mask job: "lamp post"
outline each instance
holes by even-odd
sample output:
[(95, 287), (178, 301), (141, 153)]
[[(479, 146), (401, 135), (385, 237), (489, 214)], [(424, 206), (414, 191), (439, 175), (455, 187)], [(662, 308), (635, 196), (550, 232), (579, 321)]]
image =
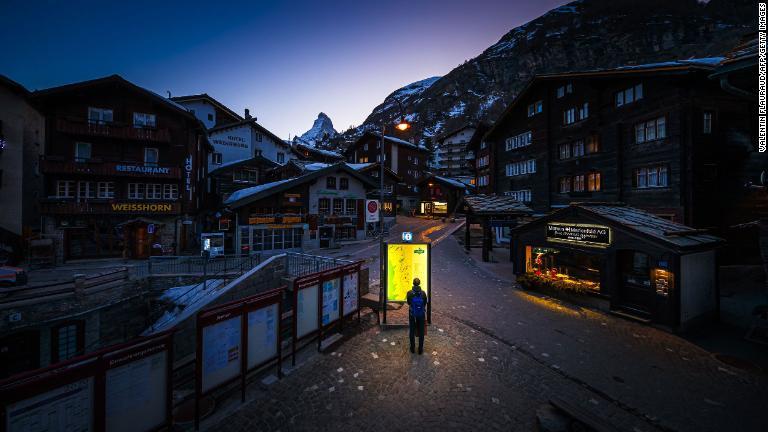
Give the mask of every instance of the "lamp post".
[[(384, 219), (383, 205), (384, 199), (384, 189), (385, 137), (385, 133), (386, 123), (383, 117), (381, 123), (380, 150), (379, 155), (380, 173), (379, 171), (380, 185), (380, 195), (379, 210), (380, 218), (379, 225), (380, 229), (379, 242), (380, 250), (379, 259), (380, 275), (379, 299), (382, 310), (382, 323), (386, 325), (386, 316), (385, 293), (386, 287), (384, 283), (384, 273), (386, 269), (384, 267)], [(403, 106), (399, 99), (393, 96), (384, 99), (384, 104), (390, 98), (394, 99), (398, 104), (400, 109), (400, 122), (394, 127), (402, 132), (410, 128), (410, 124), (406, 122)], [(395, 204), (393, 203), (392, 211), (395, 212)]]

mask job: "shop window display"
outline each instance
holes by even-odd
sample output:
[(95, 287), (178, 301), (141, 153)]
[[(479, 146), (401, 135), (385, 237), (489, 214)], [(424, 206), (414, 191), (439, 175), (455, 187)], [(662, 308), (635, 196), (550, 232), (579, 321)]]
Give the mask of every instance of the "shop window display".
[(600, 256), (564, 249), (549, 248), (526, 246), (526, 274), (521, 283), (535, 286), (540, 285), (550, 286), (556, 289), (580, 292), (600, 292)]

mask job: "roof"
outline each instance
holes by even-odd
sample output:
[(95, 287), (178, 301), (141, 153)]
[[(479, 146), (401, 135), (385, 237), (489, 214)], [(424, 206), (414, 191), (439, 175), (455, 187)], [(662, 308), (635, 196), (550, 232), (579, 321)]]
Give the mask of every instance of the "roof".
[(4, 86), (13, 92), (25, 98), (29, 96), (30, 92), (22, 85), (16, 82), (4, 75), (0, 74), (0, 85)]
[(183, 96), (173, 97), (170, 99), (177, 102), (184, 102), (198, 100), (204, 100), (210, 103), (225, 112), (239, 121), (243, 121), (243, 117), (238, 114), (217, 100), (206, 93), (190, 95)]
[(583, 78), (612, 78), (629, 75), (655, 73), (672, 74), (688, 73), (694, 71), (712, 71), (723, 61), (723, 57), (706, 57), (636, 65), (628, 65), (615, 68), (577, 71), (536, 75), (527, 82), (522, 89), (507, 107), (484, 137), (489, 137), (493, 135), (504, 121), (524, 98), (530, 90), (540, 83), (546, 81), (554, 81), (562, 79)]
[(502, 196), (478, 194), (465, 196), (463, 200), (468, 206), (471, 213), (480, 215), (484, 214), (488, 215), (515, 214), (530, 214), (534, 211), (521, 202), (508, 196)]
[(443, 141), (449, 137), (463, 130), (470, 128), (475, 128), (478, 126), (474, 123), (466, 123), (454, 128), (448, 130), (442, 133), (435, 137), (435, 141), (439, 143)]
[[(420, 151), (427, 152), (429, 151), (426, 147), (414, 144), (408, 141), (398, 138), (390, 136), (385, 135), (384, 137), (385, 141), (398, 145), (414, 149)], [(377, 140), (380, 139), (380, 134), (375, 133), (371, 132), (366, 132), (358, 138), (354, 143), (347, 147), (347, 148), (343, 153), (347, 154), (351, 153), (353, 148), (357, 147), (357, 144), (367, 139), (372, 138)]]
[(279, 166), (281, 165), (270, 160), (260, 155), (258, 155), (252, 158), (249, 158), (232, 161), (218, 165), (214, 168), (209, 171), (209, 175), (217, 174), (218, 171), (223, 171), (227, 169), (237, 167), (242, 165), (246, 165), (251, 162), (257, 162), (261, 164), (268, 165), (268, 169)]
[(300, 143), (295, 143), (295, 147), (300, 150), (306, 150), (310, 152), (314, 152), (323, 156), (327, 157), (336, 158), (341, 160), (345, 158), (342, 154), (328, 150), (321, 149), (306, 144)]
[(734, 71), (756, 66), (758, 55), (758, 47), (757, 32), (746, 37), (741, 43), (725, 54), (725, 58), (712, 75), (714, 77)]
[(252, 127), (271, 138), (276, 144), (283, 145), (287, 146), (283, 140), (270, 131), (264, 127), (257, 123), (256, 118), (248, 118), (234, 123), (230, 123), (214, 127), (208, 130), (209, 134), (220, 131), (247, 125)]
[(416, 183), (421, 184), (434, 180), (450, 186), (455, 188), (464, 189), (468, 188), (467, 184), (462, 182), (458, 180), (447, 177), (439, 176), (432, 174), (431, 175), (424, 177)]
[(376, 187), (376, 182), (369, 176), (358, 172), (343, 162), (327, 166), (327, 167), (308, 172), (300, 176), (255, 186), (236, 191), (223, 203), (232, 208), (237, 208), (279, 192), (286, 190), (336, 171), (341, 170), (370, 187)]
[(54, 87), (33, 92), (32, 97), (39, 98), (58, 93), (66, 92), (80, 88), (113, 82), (125, 85), (150, 97), (158, 100), (170, 107), (197, 121), (197, 118), (186, 108), (170, 99), (164, 97), (152, 91), (137, 85), (116, 74), (105, 77)]
[(707, 233), (657, 216), (640, 209), (627, 206), (621, 203), (572, 203), (567, 207), (560, 209), (540, 219), (518, 227), (514, 230), (523, 229), (534, 224), (547, 222), (565, 213), (571, 213), (575, 211), (583, 211), (589, 213), (606, 222), (616, 224), (628, 230), (644, 236), (648, 239), (678, 249), (695, 249), (707, 246), (714, 247), (722, 243), (723, 239)]

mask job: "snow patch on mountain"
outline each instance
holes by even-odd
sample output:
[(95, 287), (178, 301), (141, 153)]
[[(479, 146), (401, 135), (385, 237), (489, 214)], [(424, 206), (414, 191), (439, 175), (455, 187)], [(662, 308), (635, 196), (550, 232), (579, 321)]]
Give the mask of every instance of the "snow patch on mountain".
[(334, 128), (331, 120), (325, 113), (321, 112), (313, 123), (313, 127), (299, 137), (303, 142), (314, 145), (319, 142), (334, 138), (338, 133)]

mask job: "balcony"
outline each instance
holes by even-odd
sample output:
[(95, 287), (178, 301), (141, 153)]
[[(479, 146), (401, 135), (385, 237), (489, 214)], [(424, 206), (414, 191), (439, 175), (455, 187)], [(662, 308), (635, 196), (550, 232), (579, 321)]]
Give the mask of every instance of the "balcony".
[(148, 128), (138, 128), (128, 125), (114, 123), (104, 124), (92, 123), (85, 121), (76, 121), (62, 118), (58, 118), (56, 122), (56, 130), (63, 133), (90, 136), (94, 136), (152, 142), (162, 142), (167, 143), (171, 142), (171, 138), (169, 129)]
[(76, 162), (72, 160), (67, 160), (53, 156), (41, 157), (41, 161), (40, 168), (44, 174), (71, 174), (116, 177), (132, 177), (174, 179), (181, 179), (181, 168), (170, 166), (155, 166), (157, 167), (145, 166), (139, 162), (103, 162), (95, 158), (85, 162)]
[(139, 216), (149, 214), (157, 215), (166, 214), (179, 214), (182, 210), (179, 202), (169, 200), (156, 202), (148, 201), (111, 199), (79, 199), (81, 200), (69, 199), (49, 198), (40, 200), (40, 210), (42, 214), (57, 215), (96, 214), (114, 214), (135, 215)]

